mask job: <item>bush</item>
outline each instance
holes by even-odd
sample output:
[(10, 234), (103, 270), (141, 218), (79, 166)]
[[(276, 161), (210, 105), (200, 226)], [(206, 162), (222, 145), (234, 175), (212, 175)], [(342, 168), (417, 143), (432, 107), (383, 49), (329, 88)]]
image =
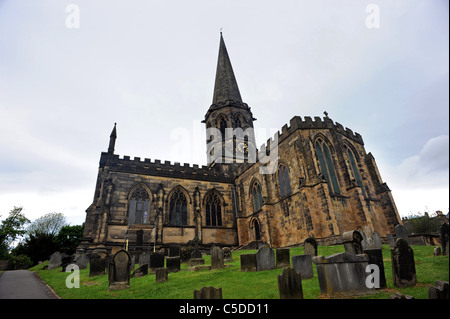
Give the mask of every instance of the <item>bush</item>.
[(10, 255), (9, 258), (9, 263), (8, 268), (12, 270), (23, 269), (27, 269), (31, 267), (33, 265), (31, 260), (28, 256), (24, 255), (17, 255), (19, 256), (14, 255)]

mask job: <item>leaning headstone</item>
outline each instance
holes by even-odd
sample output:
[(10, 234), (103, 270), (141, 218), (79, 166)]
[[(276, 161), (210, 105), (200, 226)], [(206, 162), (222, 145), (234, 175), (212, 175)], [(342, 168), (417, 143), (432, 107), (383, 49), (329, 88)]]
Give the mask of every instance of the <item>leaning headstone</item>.
[(401, 238), (397, 238), (396, 243), (396, 247), (391, 250), (392, 269), (393, 275), (393, 282), (395, 286), (400, 288), (412, 286), (416, 285), (416, 271), (415, 266), (414, 255), (413, 251), (406, 240)]
[(298, 255), (296, 256), (292, 256), (292, 265), (294, 270), (299, 274), (300, 274), (302, 279), (308, 279), (313, 277), (312, 256), (310, 255)]
[(109, 272), (108, 276), (109, 282), (109, 290), (116, 290), (125, 288), (129, 288), (130, 281), (131, 261), (131, 257), (127, 251), (122, 249), (117, 252), (113, 257), (110, 262), (109, 267)]
[(169, 248), (169, 257), (176, 257), (180, 256), (180, 246), (178, 245), (170, 245)]
[(177, 257), (166, 257), (166, 268), (167, 268), (169, 272), (178, 272), (180, 269), (180, 258), (179, 256)]
[(230, 248), (229, 247), (225, 247), (222, 249), (224, 258), (224, 262), (231, 262), (233, 261), (232, 257), (232, 253)]
[(257, 271), (256, 256), (256, 254), (241, 254), (240, 257), (241, 272), (252, 272)]
[(406, 228), (402, 225), (401, 224), (397, 224), (394, 229), (395, 230), (396, 238), (396, 239), (401, 238), (407, 241), (408, 245), (410, 245)]
[(194, 299), (222, 299), (222, 288), (220, 287), (216, 289), (217, 288), (211, 287), (204, 287), (199, 290), (194, 290)]
[(444, 222), (441, 226), (440, 229), (440, 240), (442, 248), (442, 255), (449, 255), (449, 224), (448, 224)]
[(317, 247), (318, 245), (316, 240), (312, 237), (307, 237), (309, 238), (306, 238), (303, 244), (304, 250), (304, 254), (306, 255), (317, 256)]
[(60, 267), (62, 264), (62, 254), (59, 252), (54, 252), (50, 257), (49, 263), (48, 266), (48, 270), (51, 270)]
[(164, 266), (164, 256), (162, 253), (158, 253), (154, 252), (156, 253), (151, 253), (149, 257), (149, 262), (150, 272), (152, 273), (156, 271), (156, 269), (165, 267)]
[(278, 281), (279, 299), (303, 299), (302, 283), (301, 281), (302, 279), (300, 274), (299, 274), (293, 269), (289, 267), (283, 268), (282, 274), (277, 276)]
[(155, 271), (156, 279), (156, 283), (160, 283), (168, 281), (168, 269), (166, 268), (157, 268)]
[(84, 254), (79, 255), (76, 260), (75, 263), (79, 268), (80, 269), (86, 269), (89, 262), (89, 258), (86, 254), (82, 253)]
[(351, 230), (353, 231), (348, 231), (343, 233), (342, 236), (342, 241), (346, 252), (352, 254), (361, 254), (363, 253), (362, 249), (362, 245), (361, 243), (363, 239), (363, 237), (359, 231), (357, 231)]
[(366, 274), (365, 270), (368, 265), (368, 255), (363, 254), (339, 253), (326, 257), (322, 256), (314, 257), (312, 261), (316, 264), (317, 272), (321, 294), (325, 295), (342, 294), (362, 294), (370, 292), (366, 285)]
[(436, 281), (435, 286), (430, 286), (429, 289), (429, 299), (449, 299), (449, 282), (443, 281)]
[(211, 269), (217, 269), (224, 268), (224, 257), (223, 252), (221, 248), (216, 246), (213, 246), (210, 251), (211, 257)]
[(270, 270), (275, 269), (276, 265), (275, 264), (275, 254), (273, 250), (268, 246), (264, 246), (260, 248), (256, 254), (256, 259), (257, 271), (259, 271)]
[(281, 249), (276, 249), (276, 268), (279, 268), (290, 267), (290, 252), (289, 248), (283, 248)]
[(90, 260), (89, 265), (89, 277), (97, 276), (106, 274), (105, 273), (105, 266), (106, 268), (105, 258), (100, 258), (102, 257), (98, 254), (91, 254), (89, 257)]
[(147, 275), (148, 275), (148, 264), (143, 264), (143, 265), (134, 270), (132, 274), (131, 275), (132, 279), (134, 277), (141, 277)]

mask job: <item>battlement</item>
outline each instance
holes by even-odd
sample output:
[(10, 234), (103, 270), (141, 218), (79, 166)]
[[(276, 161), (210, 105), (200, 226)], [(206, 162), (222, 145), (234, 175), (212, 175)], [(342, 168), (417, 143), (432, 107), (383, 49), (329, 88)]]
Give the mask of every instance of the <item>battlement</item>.
[(140, 157), (135, 157), (132, 159), (126, 155), (121, 158), (119, 155), (102, 152), (100, 160), (100, 167), (107, 167), (111, 170), (121, 172), (141, 174), (153, 176), (169, 177), (176, 178), (202, 180), (221, 182), (232, 182), (232, 179), (224, 174), (219, 168), (210, 168), (204, 165), (200, 166), (196, 164), (191, 165), (187, 163), (182, 164), (179, 162), (162, 161), (158, 159), (153, 160), (146, 158), (142, 161)]
[(300, 116), (295, 116), (290, 120), (289, 127), (288, 124), (283, 125), (282, 130), (275, 133), (273, 137), (267, 140), (267, 143), (261, 144), (260, 150), (265, 149), (269, 152), (268, 146), (270, 143), (271, 147), (275, 146), (275, 139), (278, 138), (278, 143), (280, 143), (290, 135), (298, 129), (328, 129), (333, 130), (342, 135), (364, 146), (364, 143), (362, 137), (359, 133), (354, 132), (350, 129), (346, 127), (345, 128), (338, 122), (334, 123), (330, 118), (326, 117), (322, 118), (318, 117), (314, 117), (314, 121), (310, 116), (305, 116), (303, 120)]

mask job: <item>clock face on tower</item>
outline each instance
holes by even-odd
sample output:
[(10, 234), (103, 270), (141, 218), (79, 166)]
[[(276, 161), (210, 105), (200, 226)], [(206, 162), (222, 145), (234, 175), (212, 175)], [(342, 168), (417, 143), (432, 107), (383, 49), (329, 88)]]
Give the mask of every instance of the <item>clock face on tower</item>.
[(237, 145), (237, 151), (241, 154), (246, 155), (244, 156), (248, 155), (248, 146), (247, 142), (239, 142)]

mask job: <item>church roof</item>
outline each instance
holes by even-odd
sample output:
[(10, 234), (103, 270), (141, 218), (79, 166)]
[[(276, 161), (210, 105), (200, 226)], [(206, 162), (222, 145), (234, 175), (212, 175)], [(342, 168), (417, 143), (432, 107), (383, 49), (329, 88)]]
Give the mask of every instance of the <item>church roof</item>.
[(243, 103), (242, 100), (237, 83), (223, 37), (221, 32), (220, 39), (220, 43), (216, 75), (214, 91), (213, 100), (213, 106), (221, 104), (230, 101), (241, 103)]

